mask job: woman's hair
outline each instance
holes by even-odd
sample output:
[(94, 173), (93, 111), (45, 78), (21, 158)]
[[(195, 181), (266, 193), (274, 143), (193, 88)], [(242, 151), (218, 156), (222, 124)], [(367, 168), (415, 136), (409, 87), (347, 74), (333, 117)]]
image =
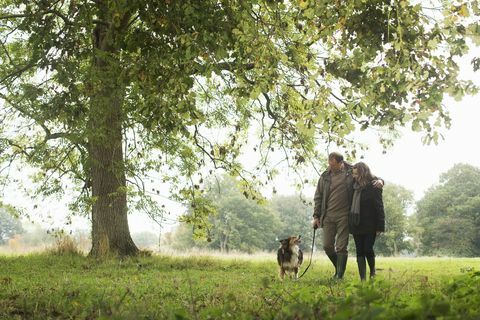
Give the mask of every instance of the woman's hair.
[(352, 168), (357, 170), (357, 176), (358, 174), (357, 182), (362, 188), (366, 186), (373, 180), (376, 178), (371, 172), (369, 167), (363, 162), (357, 162)]

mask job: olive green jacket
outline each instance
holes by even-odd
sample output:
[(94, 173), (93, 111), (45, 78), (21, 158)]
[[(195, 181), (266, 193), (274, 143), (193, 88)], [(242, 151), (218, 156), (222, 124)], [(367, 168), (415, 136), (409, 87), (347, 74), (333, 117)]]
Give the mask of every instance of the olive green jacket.
[[(320, 222), (320, 226), (323, 227), (323, 221), (328, 210), (327, 206), (328, 200), (330, 193), (330, 185), (331, 183), (330, 170), (325, 170), (321, 175), (318, 181), (316, 191), (314, 197), (314, 210), (313, 217), (318, 218)], [(353, 185), (354, 181), (352, 175), (352, 165), (345, 162), (344, 163), (346, 174), (347, 193), (348, 195), (349, 206), (350, 208), (353, 196)]]

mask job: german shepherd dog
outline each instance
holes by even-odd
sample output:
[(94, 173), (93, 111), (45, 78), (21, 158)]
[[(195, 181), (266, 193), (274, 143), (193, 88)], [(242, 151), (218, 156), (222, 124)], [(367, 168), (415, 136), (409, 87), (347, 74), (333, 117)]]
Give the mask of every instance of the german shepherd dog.
[(277, 252), (277, 261), (280, 268), (279, 273), (280, 278), (283, 280), (286, 273), (289, 273), (291, 278), (291, 273), (293, 273), (294, 278), (297, 279), (298, 275), (299, 268), (303, 261), (303, 253), (299, 247), (300, 242), (300, 234), (298, 237), (294, 236), (290, 237), (286, 239), (280, 240), (281, 245)]

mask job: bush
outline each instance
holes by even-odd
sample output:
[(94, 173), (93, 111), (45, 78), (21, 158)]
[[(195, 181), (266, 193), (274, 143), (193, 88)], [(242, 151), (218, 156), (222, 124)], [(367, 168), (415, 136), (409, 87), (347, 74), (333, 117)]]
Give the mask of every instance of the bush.
[(79, 249), (76, 242), (69, 236), (59, 236), (56, 240), (54, 246), (48, 250), (47, 251), (52, 254), (57, 255), (82, 255), (83, 257), (83, 252)]

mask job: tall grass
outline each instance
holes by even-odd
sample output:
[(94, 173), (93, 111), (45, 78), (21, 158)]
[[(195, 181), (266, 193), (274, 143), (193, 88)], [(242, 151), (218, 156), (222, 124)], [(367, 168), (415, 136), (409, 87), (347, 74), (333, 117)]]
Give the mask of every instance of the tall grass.
[(151, 257), (95, 259), (73, 254), (60, 255), (51, 253), (11, 257), (0, 256), (0, 319), (225, 319), (435, 319), (443, 316), (449, 319), (478, 319), (480, 312), (480, 259), (422, 258), (378, 258), (378, 277), (374, 282), (360, 283), (353, 258), (349, 260), (345, 281), (337, 282), (330, 279), (333, 269), (329, 261), (322, 256), (315, 257), (312, 266), (302, 279), (296, 281), (288, 279), (282, 282), (279, 278), (274, 254), (254, 255), (239, 254), (224, 256), (213, 256), (205, 252), (187, 256), (155, 255)]

